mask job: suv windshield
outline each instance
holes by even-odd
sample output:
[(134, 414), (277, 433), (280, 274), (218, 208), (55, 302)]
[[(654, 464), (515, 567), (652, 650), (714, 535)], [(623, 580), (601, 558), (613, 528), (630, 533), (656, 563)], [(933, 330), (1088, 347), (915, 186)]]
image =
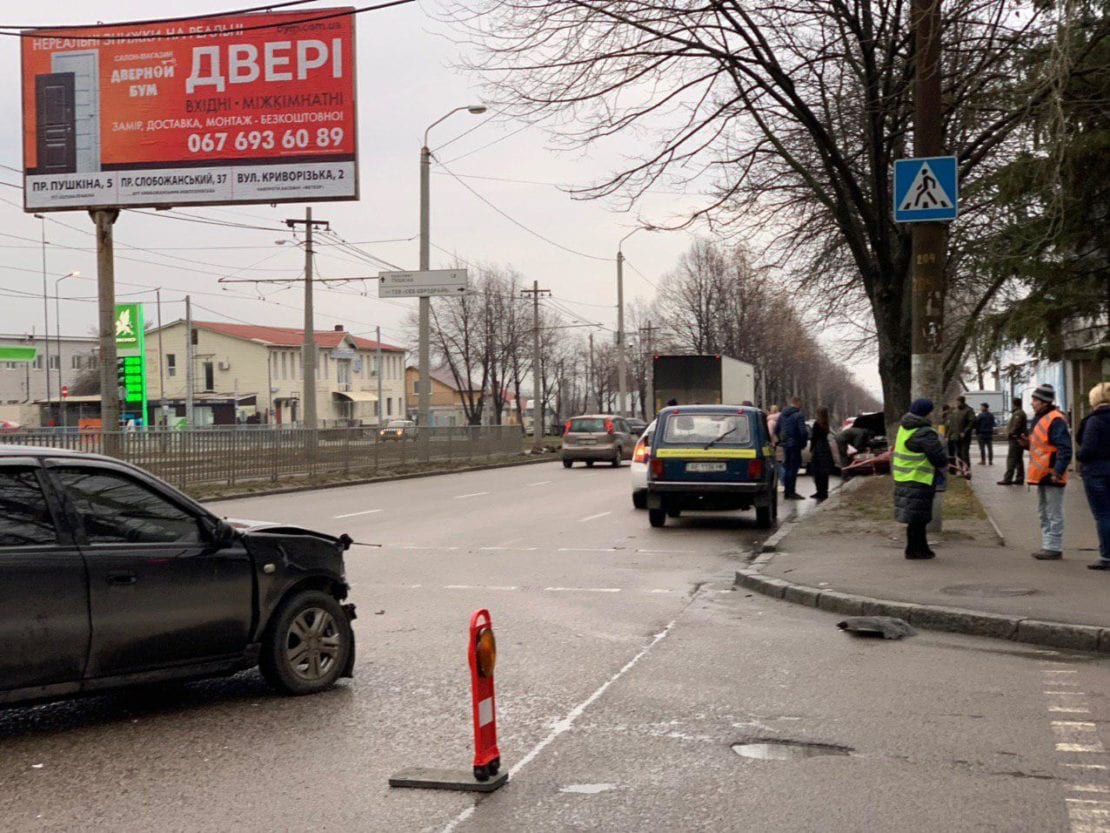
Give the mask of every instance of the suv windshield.
[(570, 422), (569, 432), (584, 433), (606, 433), (605, 419), (600, 418), (573, 418)]
[(684, 414), (672, 415), (666, 420), (662, 441), (666, 443), (683, 444), (704, 444), (718, 441), (723, 445), (750, 445), (751, 440), (750, 423), (746, 414), (707, 414)]

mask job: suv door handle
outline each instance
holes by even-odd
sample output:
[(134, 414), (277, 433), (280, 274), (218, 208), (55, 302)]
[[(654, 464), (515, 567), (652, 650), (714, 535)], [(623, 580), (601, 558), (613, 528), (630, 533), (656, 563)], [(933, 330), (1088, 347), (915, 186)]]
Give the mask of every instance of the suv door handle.
[(121, 586), (132, 585), (136, 583), (138, 578), (134, 572), (126, 571), (114, 571), (108, 573), (106, 577), (108, 584), (116, 586)]

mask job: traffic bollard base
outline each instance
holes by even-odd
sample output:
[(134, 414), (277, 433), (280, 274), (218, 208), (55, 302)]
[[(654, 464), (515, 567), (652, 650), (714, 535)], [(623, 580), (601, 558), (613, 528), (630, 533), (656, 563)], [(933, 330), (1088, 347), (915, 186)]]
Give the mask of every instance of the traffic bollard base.
[(462, 791), (471, 791), (487, 793), (495, 791), (508, 781), (508, 771), (490, 777), (484, 781), (480, 781), (474, 777), (473, 773), (464, 770), (415, 767), (399, 771), (389, 778), (390, 787), (432, 789)]

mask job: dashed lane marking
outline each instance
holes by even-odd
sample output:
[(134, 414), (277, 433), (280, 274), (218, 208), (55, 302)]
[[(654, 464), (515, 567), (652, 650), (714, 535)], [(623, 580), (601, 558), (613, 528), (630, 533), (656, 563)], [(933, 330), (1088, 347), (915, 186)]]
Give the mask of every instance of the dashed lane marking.
[[(1094, 762), (1107, 759), (1106, 751), (1098, 732), (1098, 724), (1088, 720), (1073, 720), (1057, 719), (1050, 722), (1055, 741), (1056, 752), (1073, 760), (1060, 760), (1061, 768), (1067, 773), (1068, 787), (1073, 796), (1078, 793), (1084, 798), (1064, 797), (1071, 833), (1110, 833), (1110, 801), (1101, 798), (1110, 794), (1110, 785), (1102, 783), (1110, 769), (1106, 763)], [(1043, 668), (1042, 672), (1045, 676), (1044, 694), (1048, 700), (1048, 711), (1052, 714), (1089, 714), (1091, 710), (1085, 692), (1079, 689), (1078, 683), (1061, 682), (1061, 676), (1078, 674), (1076, 670)], [(1077, 762), (1073, 756), (1081, 756)]]
[(489, 495), (491, 493), (487, 491), (481, 491), (483, 492), (469, 493), (455, 496), (454, 499), (465, 499), (474, 497), (481, 496)]
[(521, 589), (517, 586), (491, 586), (461, 585), (446, 585), (444, 589), (478, 590), (503, 591), (515, 591)]
[(559, 547), (556, 552), (616, 552), (618, 548), (583, 548)]
[(612, 511), (610, 510), (585, 517), (580, 519), (581, 523), (587, 522), (611, 515)]
[(527, 484), (528, 487), (536, 487), (550, 484), (553, 481), (547, 480)]
[(382, 509), (371, 509), (361, 511), (333, 516), (333, 519), (341, 519), (365, 515), (382, 512)]

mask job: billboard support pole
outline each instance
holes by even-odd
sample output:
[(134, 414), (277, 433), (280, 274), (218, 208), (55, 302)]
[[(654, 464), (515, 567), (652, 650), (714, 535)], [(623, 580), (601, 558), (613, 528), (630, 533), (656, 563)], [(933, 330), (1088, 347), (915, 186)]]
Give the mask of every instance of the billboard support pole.
[(119, 214), (118, 208), (89, 211), (96, 227), (98, 298), (101, 424), (103, 452), (111, 456), (117, 456), (119, 451), (118, 437), (120, 413), (117, 372), (117, 359), (115, 325), (114, 257), (113, 242), (113, 226)]

